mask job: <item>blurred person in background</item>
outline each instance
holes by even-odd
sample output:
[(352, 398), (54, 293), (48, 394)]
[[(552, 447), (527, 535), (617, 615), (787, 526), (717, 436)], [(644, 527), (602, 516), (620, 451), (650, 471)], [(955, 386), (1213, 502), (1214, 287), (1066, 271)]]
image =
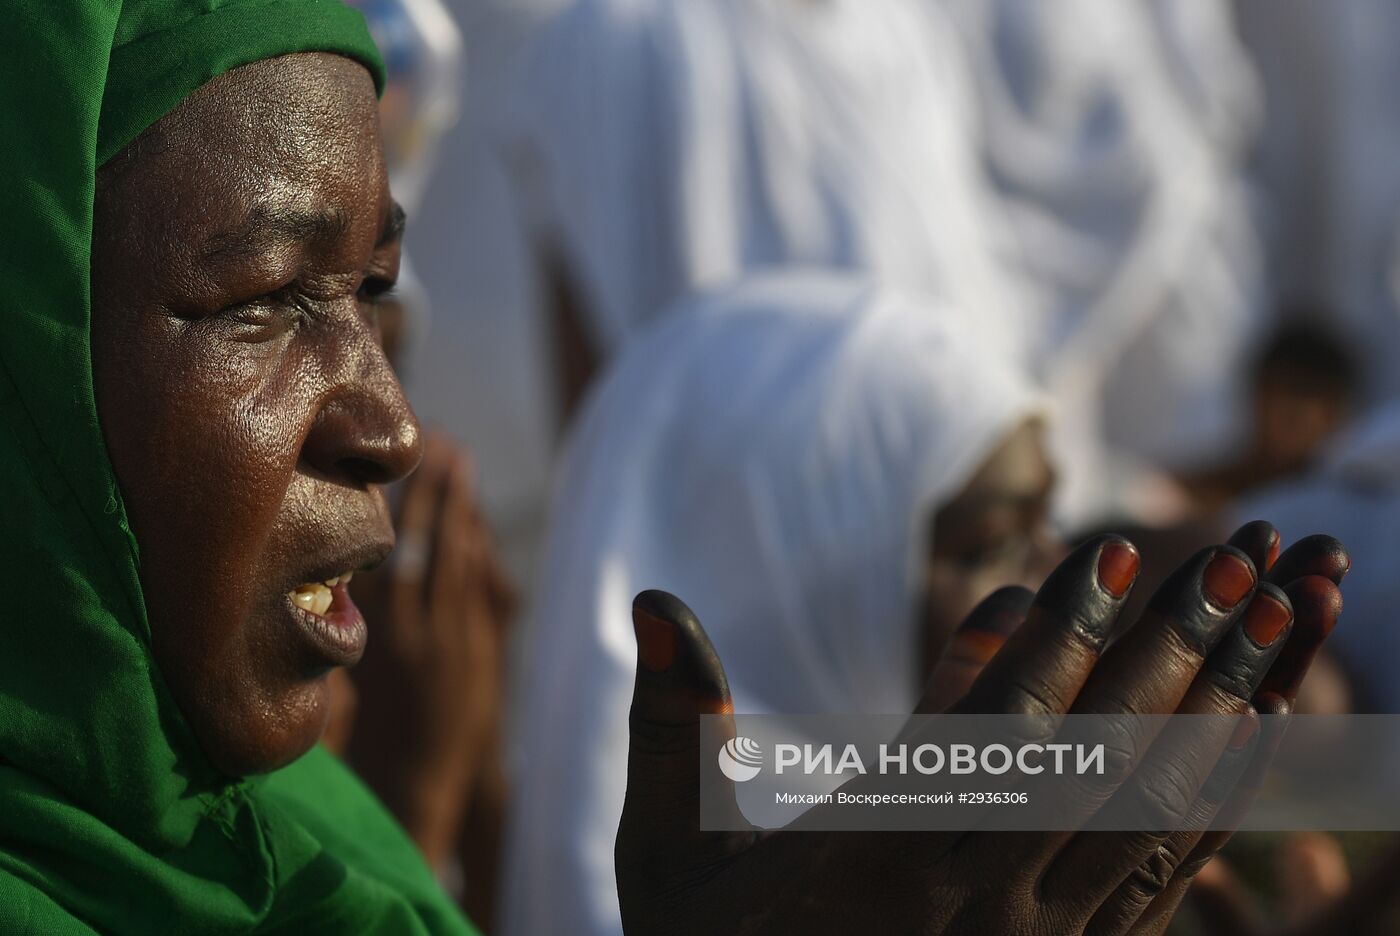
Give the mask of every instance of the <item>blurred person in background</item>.
[(535, 28), (568, 0), (442, 0), (461, 35), (462, 56), (455, 89), (460, 118), (437, 134), (426, 196), (413, 211), (412, 268), (432, 316), (422, 315), (403, 352), (401, 372), (419, 418), (472, 451), (478, 500), (491, 523), (501, 561), (526, 598), (541, 538), (557, 433), (553, 387), (539, 315), (538, 291), (496, 130), (518, 51)]
[[(493, 537), (477, 504), (474, 459), (442, 432), (428, 431), (419, 468), (395, 491), (398, 549), (387, 569), (359, 576), (352, 594), (383, 636), (371, 644), (352, 676), (337, 670), (333, 701), (350, 700), (333, 724), (333, 741), (410, 834), (442, 881), (478, 925), (491, 929), (506, 791), (501, 736), (505, 690), (505, 650), (515, 605), (514, 590), (497, 556)], [(360, 9), (385, 60), (387, 83), (380, 104), (381, 127), (391, 184), (406, 212), (416, 212), (426, 198), (442, 135), (456, 122), (463, 40), (440, 0), (361, 0), (350, 4)], [(379, 298), (379, 322), (384, 352), (404, 380), (432, 333), (431, 305), (404, 252), (396, 290)]]
[(1400, 309), (1400, 170), (1400, 110), (1396, 107), (1394, 90), (1400, 83), (1400, 6), (1388, 0), (1234, 0), (1241, 35), (1253, 54), (1263, 80), (1266, 119), (1253, 162), (1254, 176), (1268, 196), (1265, 231), (1272, 254), (1271, 281), (1280, 306), (1315, 301), (1330, 311), (1328, 323), (1360, 357), (1362, 411), (1400, 396)]
[[(1377, 557), (1400, 555), (1400, 404), (1392, 404), (1369, 414), (1330, 447), (1317, 469), (1308, 476), (1254, 494), (1233, 507), (1236, 516), (1264, 510), (1277, 517), (1280, 529), (1291, 534), (1318, 528), (1321, 522), (1342, 529), (1354, 542), (1374, 550)], [(1360, 563), (1348, 581), (1346, 625), (1329, 648), (1352, 681), (1356, 711), (1400, 714), (1400, 683), (1393, 674), (1400, 663), (1400, 633), (1388, 602), (1400, 594), (1400, 583), (1390, 559), (1381, 558), (1371, 563)]]
[(1285, 315), (1284, 322), (1255, 353), (1249, 373), (1249, 427), (1245, 449), (1229, 462), (1205, 472), (1185, 477), (1183, 481), (1202, 515), (1213, 516), (1264, 486), (1304, 474), (1353, 415), (1363, 388), (1358, 359), (1341, 340), (1324, 314)]
[(981, 157), (1013, 221), (1009, 261), (1038, 305), (1030, 343), (1033, 368), (1058, 406), (1053, 446), (1064, 481), (1057, 513), (1068, 529), (1119, 517), (1150, 524), (1178, 521), (1189, 512), (1189, 503), (1169, 475), (1216, 460), (1231, 452), (1243, 422), (1237, 362), (1258, 337), (1264, 319), (1262, 261), (1243, 167), (1261, 118), (1258, 83), (1233, 27), (1226, 0), (1162, 0), (1103, 4), (1088, 0), (939, 0), (956, 24), (975, 76)]
[(736, 710), (754, 713), (908, 712), (956, 623), (997, 585), (1039, 582), (1061, 552), (1047, 526), (1054, 475), (1041, 440), (1043, 402), (1028, 381), (946, 315), (837, 272), (768, 273), (683, 304), (648, 329), (611, 367), (574, 428), (562, 469), (524, 680), (518, 797), (532, 805), (512, 818), (503, 920), (509, 935), (567, 932), (587, 936), (620, 933), (613, 850), (627, 761), (626, 716), (635, 661), (631, 598), (644, 582), (689, 595), (725, 665)]
[(954, 308), (984, 310), (984, 330), (1014, 358), (1022, 341), (1014, 318), (1024, 307), (1017, 284), (997, 262), (1000, 215), (973, 149), (975, 112), (961, 54), (939, 5), (907, 0), (716, 0), (576, 0), (530, 33), (497, 128), (497, 152), (508, 164), (540, 289), (559, 399), (559, 426), (566, 426), (590, 379), (627, 338), (685, 295), (767, 265), (806, 264), (868, 272), (881, 280), (946, 298)]

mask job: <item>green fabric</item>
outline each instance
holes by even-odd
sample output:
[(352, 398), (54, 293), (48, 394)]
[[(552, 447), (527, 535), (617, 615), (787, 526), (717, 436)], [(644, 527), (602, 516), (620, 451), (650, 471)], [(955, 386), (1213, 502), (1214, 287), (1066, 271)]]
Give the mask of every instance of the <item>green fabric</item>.
[(95, 168), (208, 79), (237, 65), (293, 51), (332, 51), (363, 62), (382, 88), (383, 67), (359, 15), (330, 0), (10, 0), (5, 4), (6, 70), (0, 85), (0, 265), (7, 287), (0, 302), (0, 668), (0, 933), (132, 933), (470, 933), (401, 831), (368, 792), (328, 754), (318, 751), (271, 777), (232, 783), (206, 763), (154, 666), (137, 570), (139, 558), (101, 437), (93, 397), (89, 342), (89, 264)]

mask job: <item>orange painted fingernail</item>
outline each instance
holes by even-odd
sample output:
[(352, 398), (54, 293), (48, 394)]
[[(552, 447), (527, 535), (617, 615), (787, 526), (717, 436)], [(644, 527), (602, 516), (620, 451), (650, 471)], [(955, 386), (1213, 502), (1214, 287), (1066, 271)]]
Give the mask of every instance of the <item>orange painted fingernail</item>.
[(659, 673), (668, 669), (675, 660), (677, 639), (674, 625), (635, 606), (633, 612), (634, 629), (637, 637), (639, 662), (648, 670), (654, 673)]
[(1129, 543), (1114, 541), (1105, 545), (1100, 555), (1098, 565), (1098, 577), (1101, 587), (1115, 598), (1121, 598), (1127, 591), (1135, 579), (1140, 567), (1140, 557), (1136, 549)]
[(1267, 647), (1273, 644), (1289, 625), (1293, 617), (1292, 610), (1272, 596), (1262, 592), (1251, 602), (1244, 615), (1243, 628), (1248, 637), (1261, 647)]
[(1222, 610), (1232, 610), (1249, 592), (1255, 584), (1254, 574), (1249, 565), (1235, 555), (1221, 551), (1213, 558), (1204, 571), (1202, 582), (1205, 593), (1210, 602)]

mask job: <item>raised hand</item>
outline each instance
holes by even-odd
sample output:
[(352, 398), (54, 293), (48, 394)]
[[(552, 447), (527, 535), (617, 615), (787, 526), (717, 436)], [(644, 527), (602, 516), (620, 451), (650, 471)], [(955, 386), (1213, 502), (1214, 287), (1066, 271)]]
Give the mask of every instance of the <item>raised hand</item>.
[[(699, 832), (699, 716), (731, 711), (723, 669), (700, 624), (680, 601), (662, 592), (640, 594), (633, 608), (639, 655), (631, 722), (628, 791), (615, 852), (624, 929), (631, 934), (884, 932), (921, 934), (1127, 932), (1147, 909), (1169, 917), (1181, 895), (1167, 890), (1193, 870), (1185, 865), (1202, 836), (1181, 840), (1165, 833), (945, 833)], [(1214, 547), (1193, 558), (1161, 587), (1141, 621), (1108, 648), (1138, 568), (1136, 551), (1122, 539), (1107, 537), (1083, 545), (1061, 564), (1033, 599), (1004, 590), (972, 615), (986, 647), (1010, 630), (1004, 645), (976, 675), (977, 651), (941, 663), (934, 679), (959, 674), (966, 689), (951, 711), (998, 713), (1218, 713), (1252, 725), (1252, 699), (1280, 661), (1296, 627), (1290, 595), (1270, 582), (1259, 583), (1252, 557), (1233, 545)], [(1235, 759), (1231, 779), (1245, 768), (1240, 737), (1184, 738), (1127, 736), (1105, 775), (1064, 784), (1062, 808), (1085, 818), (1116, 796), (1160, 803), (1166, 829), (1172, 803), (1199, 805), (1213, 771)], [(934, 712), (952, 696), (933, 685), (919, 708)], [(1227, 799), (1232, 783), (1214, 795), (1212, 808)]]
[(361, 699), (349, 747), (350, 761), (402, 821), (431, 863), (440, 867), (456, 846), (457, 834), (476, 782), (499, 757), (498, 723), (502, 702), (504, 630), (512, 612), (513, 595), (494, 553), (491, 537), (474, 501), (469, 458), (439, 434), (427, 435), (421, 467), (404, 483), (397, 525), (398, 545), (387, 566), (362, 582), (357, 576), (355, 598), (362, 604), (374, 638), (354, 675)]

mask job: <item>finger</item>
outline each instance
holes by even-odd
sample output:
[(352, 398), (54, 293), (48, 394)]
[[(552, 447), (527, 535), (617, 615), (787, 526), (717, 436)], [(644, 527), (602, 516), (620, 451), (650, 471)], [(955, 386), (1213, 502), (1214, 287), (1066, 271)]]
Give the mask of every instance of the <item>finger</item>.
[(1296, 622), (1289, 640), (1261, 686), (1261, 691), (1279, 695), (1291, 704), (1295, 702), (1301, 684), (1318, 652), (1338, 622), (1343, 606), (1341, 591), (1333, 581), (1321, 575), (1313, 574), (1294, 579), (1285, 589), (1295, 613)]
[(443, 496), (436, 523), (432, 560), (427, 579), (428, 610), (427, 621), (438, 646), (453, 646), (455, 637), (467, 627), (480, 624), (478, 606), (470, 600), (471, 588), (483, 586), (478, 550), (476, 524), (468, 487), (468, 466), (461, 454), (453, 453), (444, 479)]
[(986, 665), (1001, 649), (1007, 640), (1024, 622), (1035, 596), (1030, 590), (1020, 586), (1008, 586), (998, 590), (978, 604), (951, 637), (926, 685), (923, 696), (915, 710), (915, 714), (931, 714), (941, 712), (965, 696)]
[[(1175, 713), (1211, 651), (1242, 613), (1256, 587), (1254, 568), (1246, 556), (1232, 547), (1220, 546), (1203, 550), (1173, 573), (1155, 593), (1142, 619), (1122, 636), (1091, 674), (1074, 704), (1071, 713), (1109, 716), (1098, 723), (1107, 754), (1101, 773), (1071, 776), (1056, 787), (1053, 809), (1070, 823), (1083, 822), (1096, 813), (1135, 770), (1161, 726), (1160, 721), (1135, 716)], [(1056, 849), (1067, 835), (1045, 837), (1041, 846)]]
[(1281, 537), (1278, 531), (1271, 523), (1261, 520), (1255, 520), (1244, 524), (1227, 540), (1228, 544), (1244, 552), (1251, 560), (1261, 574), (1267, 573), (1274, 565), (1279, 557), (1281, 545)]
[[(1169, 719), (1139, 765), (1116, 792), (1108, 805), (1108, 815), (1126, 817), (1148, 831), (1075, 836), (1046, 873), (1047, 888), (1079, 889), (1092, 897), (1091, 904), (1104, 899), (1099, 918), (1101, 932), (1115, 932), (1137, 918), (1164, 889), (1247, 765), (1240, 753), (1222, 755), (1233, 730), (1236, 735), (1228, 750), (1235, 752), (1252, 739), (1260, 724), (1251, 714), (1250, 700), (1284, 646), (1294, 616), (1286, 594), (1267, 582), (1260, 586), (1241, 617), (1210, 654), (1175, 712), (1182, 716), (1224, 716)], [(1236, 731), (1235, 716), (1246, 715), (1247, 736)], [(1076, 882), (1087, 866), (1097, 869), (1092, 880)], [(1185, 830), (1187, 834), (1172, 837), (1172, 830)]]
[[(1307, 575), (1294, 581), (1286, 590), (1295, 618), (1292, 631), (1256, 694), (1255, 707), (1264, 715), (1287, 716), (1312, 659), (1336, 623), (1341, 610), (1341, 594), (1333, 581), (1320, 575)], [(1159, 899), (1175, 907), (1195, 876), (1229, 840), (1233, 830), (1241, 823), (1261, 788), (1286, 726), (1286, 717), (1265, 718), (1260, 747), (1238, 788), (1218, 814), (1214, 829), (1203, 835), (1179, 870), (1177, 877)], [(1337, 553), (1323, 537), (1315, 537), (1312, 555), (1335, 568), (1346, 565), (1336, 561)], [(1153, 914), (1160, 910), (1154, 903)]]
[[(1277, 694), (1261, 693), (1256, 696), (1255, 707), (1259, 715), (1270, 716), (1260, 719), (1259, 741), (1243, 774), (1216, 815), (1211, 828), (1199, 836), (1162, 894), (1152, 902), (1139, 920), (1139, 933), (1151, 921), (1169, 921), (1184, 896), (1199, 878), (1207, 878), (1198, 884), (1205, 892), (1210, 889), (1215, 878), (1206, 874), (1207, 869), (1227, 867), (1217, 860), (1218, 853), (1229, 841), (1261, 790), (1269, 768), (1281, 742), (1291, 710), (1288, 702)], [(1207, 928), (1212, 932), (1254, 932), (1253, 928), (1231, 930), (1229, 924), (1243, 920), (1240, 901), (1231, 899), (1226, 888), (1202, 901), (1204, 921), (1212, 916), (1216, 922)]]
[[(691, 610), (675, 596), (655, 590), (642, 592), (633, 601), (633, 620), (638, 652), (631, 716), (626, 795), (617, 841), (617, 863), (673, 860), (678, 846), (699, 841), (700, 767), (712, 769), (711, 777), (726, 793), (725, 808), (737, 816), (732, 784), (720, 775), (717, 760), (700, 757), (702, 715), (732, 716), (732, 704), (724, 671), (710, 640)], [(722, 722), (720, 735), (711, 739), (723, 743), (735, 738), (732, 717)]]
[(389, 564), (389, 604), (396, 624), (392, 638), (396, 640), (410, 639), (413, 635), (404, 632), (414, 628), (424, 603), (424, 583), (432, 551), (431, 535), (436, 511), (441, 499), (444, 469), (442, 440), (435, 434), (427, 434), (424, 441), (424, 455), (417, 469), (405, 482), (402, 490), (396, 527), (396, 546)]
[[(1255, 750), (1259, 727), (1258, 716), (1251, 708), (1235, 723), (1227, 745), (1189, 806), (1184, 829), (1158, 837), (1150, 842), (1151, 849), (1107, 897), (1084, 929), (1085, 936), (1116, 936), (1139, 932), (1150, 915), (1155, 919), (1160, 900), (1179, 879), (1178, 874), (1218, 811), (1233, 792), (1247, 768)], [(1077, 839), (1093, 838), (1107, 843), (1116, 836), (1104, 833)], [(1103, 870), (1103, 877), (1117, 877), (1119, 867)], [(1185, 754), (1189, 757), (1196, 752), (1171, 751), (1171, 755)]]
[(1167, 714), (1175, 711), (1208, 655), (1231, 628), (1254, 594), (1258, 579), (1252, 563), (1244, 553), (1230, 546), (1205, 548), (1177, 569), (1157, 590), (1141, 620), (1124, 634), (1097, 668), (1077, 700), (1073, 712), (1087, 714)]
[(1073, 705), (1115, 626), (1141, 566), (1137, 550), (1122, 537), (1102, 536), (1082, 544), (1057, 566), (1037, 593), (1022, 625), (1009, 637), (1000, 652), (989, 661), (955, 711), (962, 713), (1007, 714), (1064, 714)]
[(1315, 534), (1300, 539), (1283, 552), (1266, 577), (1275, 584), (1284, 587), (1298, 578), (1310, 575), (1319, 575), (1340, 586), (1350, 568), (1351, 560), (1342, 542), (1324, 534)]

